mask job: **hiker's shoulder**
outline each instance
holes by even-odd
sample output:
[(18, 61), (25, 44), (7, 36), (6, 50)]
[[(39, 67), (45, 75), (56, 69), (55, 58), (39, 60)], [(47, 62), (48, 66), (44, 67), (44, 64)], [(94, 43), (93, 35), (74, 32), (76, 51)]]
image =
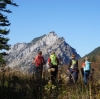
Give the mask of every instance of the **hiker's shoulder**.
[(38, 55), (36, 55), (35, 58), (36, 60), (38, 57)]
[(37, 55), (36, 58), (45, 58), (41, 55)]

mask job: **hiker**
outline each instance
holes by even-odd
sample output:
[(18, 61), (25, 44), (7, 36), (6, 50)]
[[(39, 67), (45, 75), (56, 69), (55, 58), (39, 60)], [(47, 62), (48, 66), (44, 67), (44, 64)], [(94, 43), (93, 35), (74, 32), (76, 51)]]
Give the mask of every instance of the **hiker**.
[(72, 54), (69, 64), (68, 68), (69, 76), (69, 83), (74, 83), (72, 82), (76, 83), (78, 79), (78, 71), (79, 73), (78, 68), (78, 61), (75, 57), (75, 54)]
[(36, 79), (40, 79), (38, 78), (42, 79), (42, 78), (43, 65), (45, 64), (44, 57), (42, 55), (42, 51), (39, 51), (37, 56), (35, 58), (33, 62), (34, 65), (35, 63), (34, 70), (36, 78)]
[(85, 57), (85, 61), (84, 72), (84, 77), (83, 81), (84, 79), (84, 84), (87, 84), (88, 81), (91, 68), (91, 62), (89, 62), (89, 58), (87, 57)]
[(82, 77), (84, 77), (84, 72), (85, 60), (83, 60), (81, 70)]
[(51, 77), (52, 83), (55, 83), (56, 77), (57, 79), (58, 69), (59, 61), (55, 53), (56, 52), (52, 52), (49, 58), (48, 57), (48, 62), (50, 69), (53, 69), (53, 71), (51, 71)]

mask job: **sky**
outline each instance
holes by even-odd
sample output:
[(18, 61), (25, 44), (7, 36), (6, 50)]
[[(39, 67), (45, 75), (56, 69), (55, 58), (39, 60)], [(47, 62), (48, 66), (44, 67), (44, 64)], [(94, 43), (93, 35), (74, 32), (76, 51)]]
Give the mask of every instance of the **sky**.
[(19, 7), (9, 6), (8, 5), (8, 9), (12, 10), (13, 13), (11, 14), (6, 14), (11, 23), (11, 26), (8, 27), (10, 30), (9, 36), (8, 34), (7, 37), (10, 38), (9, 44), (13, 45), (17, 43), (21, 43), (25, 42), (28, 43), (36, 37), (43, 36), (41, 35), (47, 34), (52, 31), (56, 31), (54, 32), (60, 37), (64, 37), (65, 41), (72, 47), (75, 48), (77, 53), (82, 57), (87, 54), (94, 50), (96, 48), (100, 46), (100, 4), (100, 0), (15, 0), (13, 1), (19, 5)]

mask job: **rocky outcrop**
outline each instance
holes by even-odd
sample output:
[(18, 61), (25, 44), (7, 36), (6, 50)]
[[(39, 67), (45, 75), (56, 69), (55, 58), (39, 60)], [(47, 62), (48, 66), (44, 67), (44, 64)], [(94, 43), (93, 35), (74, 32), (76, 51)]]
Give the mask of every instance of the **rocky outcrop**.
[(75, 49), (70, 46), (70, 45), (66, 43), (65, 39), (62, 37), (58, 37), (58, 36), (55, 32), (51, 32), (46, 35), (44, 35), (40, 37), (35, 38), (29, 43), (18, 43), (12, 46), (10, 50), (6, 53), (10, 54), (6, 57), (5, 56), (5, 60), (7, 60), (7, 63), (9, 67), (13, 68), (18, 69), (23, 72), (32, 72), (32, 61), (35, 57), (36, 56), (38, 51), (41, 50), (43, 53), (43, 57), (44, 55), (46, 62), (49, 56), (52, 51), (55, 51), (59, 59), (60, 58), (61, 58), (63, 63), (64, 64), (68, 63), (69, 60), (72, 53), (76, 54), (76, 57), (79, 58), (80, 58), (80, 57), (79, 53), (78, 55)]

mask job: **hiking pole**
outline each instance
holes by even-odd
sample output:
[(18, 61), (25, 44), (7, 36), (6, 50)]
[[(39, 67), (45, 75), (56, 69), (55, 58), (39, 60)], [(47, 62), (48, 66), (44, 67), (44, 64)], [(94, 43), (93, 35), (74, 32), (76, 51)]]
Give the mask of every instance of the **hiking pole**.
[(72, 78), (75, 84), (75, 80), (73, 76), (70, 72), (69, 69), (68, 71), (72, 77)]

